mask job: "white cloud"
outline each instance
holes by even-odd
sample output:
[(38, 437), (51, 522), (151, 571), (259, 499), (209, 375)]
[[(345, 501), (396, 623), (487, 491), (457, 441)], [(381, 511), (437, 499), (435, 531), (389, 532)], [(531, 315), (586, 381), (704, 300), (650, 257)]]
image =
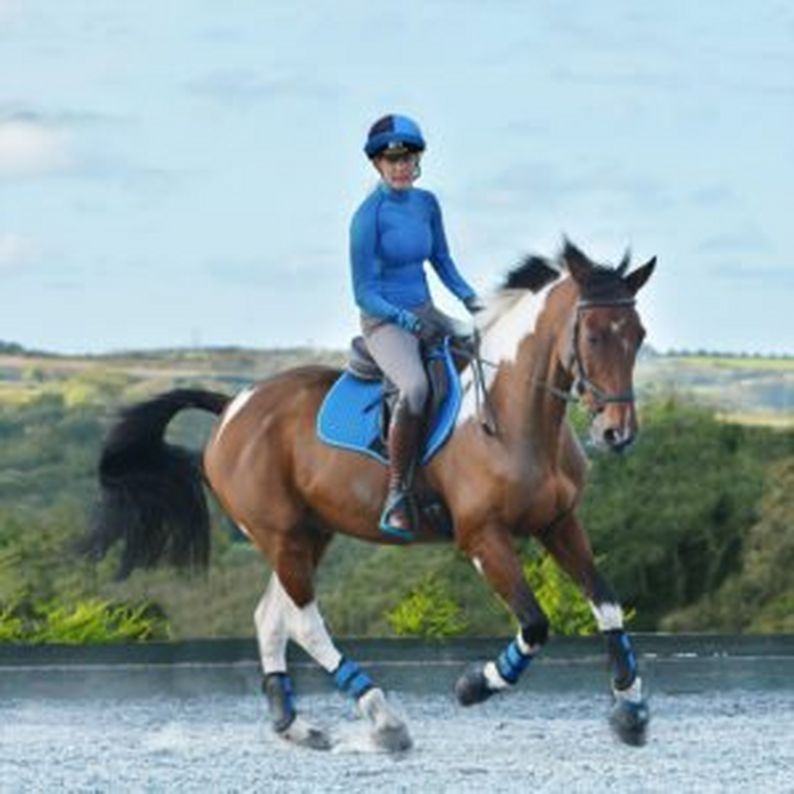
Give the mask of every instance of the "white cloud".
[(31, 255), (33, 246), (29, 240), (16, 233), (0, 233), (0, 271), (9, 270), (23, 264)]
[(72, 164), (67, 134), (61, 130), (25, 119), (12, 119), (0, 122), (0, 178), (9, 177), (13, 178), (39, 176), (64, 170)]

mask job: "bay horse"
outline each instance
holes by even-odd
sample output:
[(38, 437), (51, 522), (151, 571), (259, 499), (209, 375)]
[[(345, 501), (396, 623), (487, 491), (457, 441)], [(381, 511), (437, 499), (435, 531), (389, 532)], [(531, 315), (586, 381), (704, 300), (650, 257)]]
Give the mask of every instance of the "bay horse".
[[(573, 390), (591, 414), (590, 436), (615, 452), (627, 448), (638, 431), (632, 383), (635, 358), (644, 334), (634, 299), (655, 268), (655, 257), (628, 274), (628, 251), (618, 267), (596, 264), (567, 240), (555, 261), (530, 257), (512, 271), (476, 319), (485, 371), (484, 390), (496, 427), (488, 432), (473, 393), (474, 364), (461, 373), (465, 396), (451, 438), (418, 474), (419, 481), (441, 497), (452, 518), (454, 541), (516, 617), (519, 632), (497, 658), (465, 669), (454, 687), (460, 704), (470, 705), (512, 688), (548, 639), (549, 623), (525, 578), (513, 538), (534, 536), (583, 590), (606, 641), (614, 700), (608, 720), (620, 740), (636, 746), (645, 742), (649, 715), (636, 660), (617, 598), (595, 564), (591, 545), (576, 512), (585, 484), (586, 458), (565, 415)], [(377, 528), (386, 488), (386, 468), (376, 460), (320, 442), (314, 426), (322, 400), (341, 372), (330, 367), (308, 366), (287, 370), (232, 397), (205, 390), (175, 390), (126, 409), (105, 440), (99, 466), (101, 498), (84, 550), (99, 558), (117, 541), (123, 541), (119, 576), (163, 559), (175, 565), (207, 564), (210, 526), (202, 485), (205, 481), (228, 515), (271, 564), (272, 574), (254, 616), (267, 699), (274, 729), (282, 737), (303, 746), (329, 748), (329, 735), (297, 712), (286, 662), (287, 641), (295, 641), (330, 674), (337, 687), (354, 698), (378, 746), (401, 751), (412, 744), (406, 724), (382, 691), (354, 660), (343, 657), (329, 634), (315, 598), (314, 573), (336, 531), (375, 543), (400, 543)], [(178, 412), (194, 407), (220, 416), (199, 462), (195, 455), (164, 442), (165, 427)], [(414, 543), (440, 540), (429, 527), (420, 527)], [(538, 283), (538, 270), (555, 274), (546, 284)]]

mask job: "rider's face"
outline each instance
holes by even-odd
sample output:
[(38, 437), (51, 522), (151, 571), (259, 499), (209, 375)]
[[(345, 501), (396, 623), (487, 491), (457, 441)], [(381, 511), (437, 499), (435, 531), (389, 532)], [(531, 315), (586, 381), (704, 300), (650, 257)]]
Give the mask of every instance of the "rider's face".
[(418, 175), (419, 152), (406, 152), (398, 154), (382, 154), (375, 158), (374, 165), (388, 186), (396, 190), (406, 190), (412, 187)]

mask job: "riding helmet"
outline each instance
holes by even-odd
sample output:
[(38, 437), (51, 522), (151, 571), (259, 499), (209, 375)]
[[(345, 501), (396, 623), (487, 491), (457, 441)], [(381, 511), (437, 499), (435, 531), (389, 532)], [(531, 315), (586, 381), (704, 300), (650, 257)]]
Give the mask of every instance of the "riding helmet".
[(417, 123), (406, 116), (391, 114), (378, 119), (370, 128), (364, 150), (367, 156), (372, 159), (385, 150), (422, 152), (426, 146), (422, 133)]

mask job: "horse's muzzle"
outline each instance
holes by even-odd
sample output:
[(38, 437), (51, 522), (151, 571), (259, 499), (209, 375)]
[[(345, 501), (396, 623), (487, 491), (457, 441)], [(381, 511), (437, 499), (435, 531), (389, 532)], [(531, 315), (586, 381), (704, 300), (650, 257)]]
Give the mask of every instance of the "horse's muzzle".
[(592, 442), (598, 446), (605, 447), (614, 452), (623, 452), (632, 444), (636, 436), (637, 430), (636, 416), (633, 404), (624, 404), (619, 406), (612, 406), (598, 413), (593, 420), (590, 433)]

